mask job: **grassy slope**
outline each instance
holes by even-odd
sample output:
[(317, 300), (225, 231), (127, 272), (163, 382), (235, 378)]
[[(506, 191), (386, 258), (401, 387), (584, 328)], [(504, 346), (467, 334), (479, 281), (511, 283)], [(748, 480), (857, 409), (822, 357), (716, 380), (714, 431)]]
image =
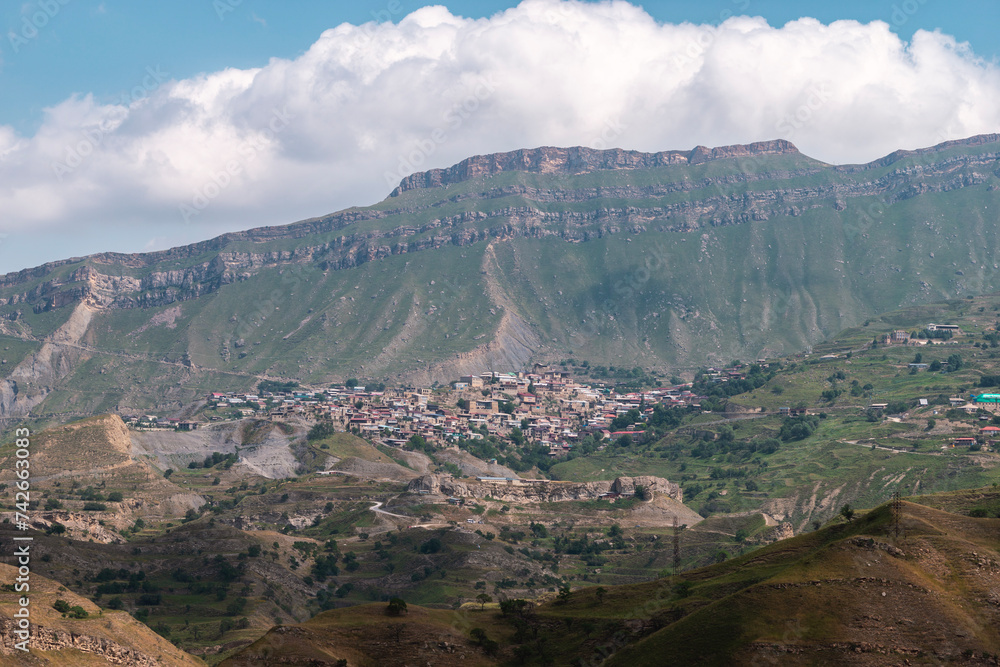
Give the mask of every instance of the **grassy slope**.
[[(864, 507), (882, 503), (897, 489), (905, 493), (928, 494), (1000, 482), (1000, 455), (993, 452), (971, 452), (966, 449), (941, 449), (957, 436), (977, 435), (981, 423), (972, 416), (956, 421), (946, 419), (947, 397), (987, 391), (977, 387), (980, 376), (1000, 374), (1000, 355), (996, 349), (973, 347), (995, 328), (1000, 305), (1000, 295), (992, 294), (893, 311), (817, 345), (812, 356), (796, 355), (765, 387), (731, 398), (733, 403), (774, 413), (782, 406), (807, 405), (812, 413), (826, 413), (814, 434), (805, 440), (784, 442), (776, 453), (743, 458), (720, 453), (703, 459), (690, 455), (700, 441), (699, 431), (719, 431), (720, 415), (693, 417), (685, 426), (649, 446), (605, 452), (556, 464), (551, 471), (559, 479), (583, 480), (610, 479), (620, 475), (653, 474), (681, 482), (686, 487), (685, 502), (694, 508), (704, 508), (711, 492), (727, 491), (719, 511), (746, 511), (762, 508), (778, 518), (787, 517), (799, 531), (815, 519), (825, 522), (845, 502)], [(967, 334), (946, 346), (864, 348), (872, 339), (895, 329), (918, 331), (931, 322), (957, 322)], [(783, 419), (774, 415), (730, 424), (738, 441), (778, 436)], [(869, 421), (864, 410), (872, 402), (904, 401), (910, 408), (905, 419)], [(944, 361), (954, 353), (963, 357), (963, 368), (952, 373), (909, 372), (908, 365), (919, 352), (923, 362)], [(744, 478), (712, 479), (712, 469), (747, 472)], [(823, 391), (835, 387), (844, 392), (831, 403), (822, 397)], [(853, 382), (874, 388), (854, 396), (850, 391)], [(744, 488), (747, 480), (757, 483), (754, 492)], [(929, 399), (931, 406), (917, 406), (918, 398)], [(828, 353), (840, 354), (840, 359), (820, 359)], [(837, 372), (844, 374), (844, 380), (830, 381)], [(933, 430), (927, 428), (928, 418), (937, 422)], [(695, 484), (703, 489), (699, 494), (690, 493)]]
[[(89, 600), (68, 591), (57, 582), (32, 571), (30, 583), (30, 604), (32, 625), (31, 658), (24, 661), (13, 656), (0, 659), (3, 664), (44, 664), (56, 667), (69, 666), (106, 665), (133, 657), (116, 653), (121, 648), (134, 650), (141, 656), (168, 667), (205, 665), (201, 660), (184, 652), (123, 611), (103, 610)], [(70, 634), (74, 635), (74, 643), (81, 646), (108, 648), (107, 658), (90, 650), (81, 650), (68, 646), (45, 650), (38, 649), (38, 636), (41, 632), (62, 634), (61, 639), (68, 643)], [(8, 622), (19, 608), (18, 600), (22, 594), (6, 590), (0, 593), (0, 621)], [(67, 619), (51, 606), (59, 598), (74, 606), (79, 605), (90, 615), (84, 619)], [(0, 563), (0, 577), (5, 582), (12, 582), (17, 575), (15, 567)], [(105, 641), (113, 646), (101, 646)]]

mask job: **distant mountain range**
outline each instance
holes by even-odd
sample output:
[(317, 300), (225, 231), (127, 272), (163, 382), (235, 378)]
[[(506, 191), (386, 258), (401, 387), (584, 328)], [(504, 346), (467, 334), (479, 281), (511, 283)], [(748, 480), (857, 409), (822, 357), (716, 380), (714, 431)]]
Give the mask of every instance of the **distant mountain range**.
[(546, 147), (470, 158), (455, 166), (410, 175), (382, 202), (288, 225), (254, 229), (160, 252), (137, 254), (106, 253), (60, 261), (0, 277), (0, 418), (87, 414), (118, 409), (173, 410), (209, 389), (247, 388), (266, 376), (322, 384), (352, 377), (430, 383), (473, 371), (515, 369), (531, 362), (575, 358), (601, 364), (676, 372), (704, 364), (796, 352), (890, 308), (1000, 290), (998, 218), (1000, 203), (1000, 135), (984, 135), (916, 151), (899, 151), (869, 164), (832, 166), (807, 157), (786, 141), (662, 153)]

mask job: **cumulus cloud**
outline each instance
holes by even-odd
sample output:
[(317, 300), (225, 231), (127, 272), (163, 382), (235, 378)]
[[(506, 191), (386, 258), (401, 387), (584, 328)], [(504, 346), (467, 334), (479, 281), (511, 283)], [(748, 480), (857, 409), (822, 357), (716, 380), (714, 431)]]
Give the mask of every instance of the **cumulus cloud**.
[(808, 17), (775, 27), (758, 17), (732, 17), (720, 25), (660, 24), (637, 6), (624, 2), (585, 3), (554, 0), (528, 0), (488, 19), (465, 19), (439, 6), (424, 7), (394, 24), (341, 25), (325, 31), (304, 54), (293, 60), (275, 59), (258, 70), (229, 69), (178, 81), (151, 67), (126, 97), (113, 104), (98, 104), (90, 95), (75, 96), (47, 110), (39, 131), (28, 137), (0, 125), (0, 205), (5, 232), (44, 231), (103, 239), (145, 237), (134, 246), (195, 240), (223, 230), (282, 223), (382, 199), (408, 172), (455, 163), (470, 155), (544, 145), (580, 145), (658, 151), (786, 138), (807, 154), (831, 163), (868, 161), (893, 151), (997, 130), (1000, 125), (1000, 71), (945, 34), (920, 31), (906, 44), (883, 22), (840, 21), (826, 25)]

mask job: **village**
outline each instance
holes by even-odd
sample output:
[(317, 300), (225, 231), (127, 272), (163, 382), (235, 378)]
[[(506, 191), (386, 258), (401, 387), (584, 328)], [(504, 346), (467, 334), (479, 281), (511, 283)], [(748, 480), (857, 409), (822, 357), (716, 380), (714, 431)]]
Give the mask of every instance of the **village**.
[[(140, 429), (194, 430), (214, 421), (249, 418), (279, 420), (294, 417), (330, 423), (340, 430), (349, 431), (389, 446), (402, 446), (416, 436), (436, 445), (450, 444), (462, 439), (477, 440), (489, 435), (504, 437), (518, 429), (525, 438), (548, 447), (552, 457), (568, 454), (576, 441), (587, 435), (608, 439), (641, 434), (646, 418), (658, 405), (700, 412), (702, 398), (691, 391), (691, 383), (620, 393), (602, 383), (585, 383), (572, 379), (566, 370), (537, 366), (530, 372), (508, 373), (491, 372), (465, 376), (447, 386), (431, 388), (371, 388), (349, 381), (346, 385), (316, 389), (292, 387), (284, 391), (232, 392), (211, 392), (205, 396), (206, 406), (190, 419), (160, 418), (156, 415), (122, 416), (130, 427)], [(720, 382), (741, 376), (737, 371), (713, 371)], [(636, 418), (625, 425), (621, 422), (629, 415)]]
[[(204, 396), (204, 405), (191, 417), (162, 419), (155, 415), (121, 415), (130, 428), (191, 431), (213, 422), (241, 419), (283, 420), (292, 417), (326, 423), (383, 445), (398, 447), (422, 441), (438, 447), (464, 440), (480, 440), (491, 435), (502, 439), (513, 435), (547, 448), (551, 457), (566, 456), (584, 436), (605, 442), (642, 435), (648, 418), (658, 406), (700, 413), (708, 396), (695, 393), (695, 383), (683, 382), (635, 391), (619, 391), (614, 381), (598, 381), (575, 378), (564, 366), (536, 364), (529, 372), (490, 372), (463, 376), (447, 385), (427, 387), (387, 387), (380, 383), (367, 387), (352, 379), (342, 385), (319, 388), (300, 387), (295, 383), (263, 381), (256, 392), (211, 392)], [(953, 344), (964, 334), (957, 325), (932, 323), (919, 332), (894, 331), (881, 337), (882, 346), (920, 346), (930, 344)], [(1000, 394), (982, 394), (950, 397), (948, 407), (987, 421), (1000, 412)], [(699, 372), (703, 381), (713, 385), (747, 379), (747, 373), (770, 368), (766, 360), (760, 359), (752, 366), (735, 362), (727, 368), (707, 368)], [(996, 419), (973, 436), (963, 434), (944, 443), (942, 448), (967, 447), (997, 450), (1000, 430)], [(897, 423), (907, 415), (889, 416), (889, 403), (871, 402), (864, 408)], [(911, 373), (947, 367), (948, 362), (922, 363), (919, 354), (908, 366)], [(779, 407), (775, 413), (781, 417), (797, 417), (811, 412), (802, 404), (796, 407)], [(912, 408), (936, 418), (940, 413), (922, 397)], [(763, 414), (763, 408), (742, 408), (741, 412)], [(822, 355), (820, 361), (838, 359), (839, 354)]]

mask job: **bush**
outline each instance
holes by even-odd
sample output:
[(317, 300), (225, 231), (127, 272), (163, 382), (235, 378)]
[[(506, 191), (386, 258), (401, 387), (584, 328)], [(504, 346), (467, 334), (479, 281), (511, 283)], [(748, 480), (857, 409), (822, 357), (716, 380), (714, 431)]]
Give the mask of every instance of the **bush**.
[(386, 609), (386, 614), (393, 616), (398, 616), (407, 612), (407, 606), (405, 601), (397, 597), (393, 597), (389, 602)]
[(108, 508), (103, 503), (95, 502), (86, 502), (83, 507), (83, 511), (104, 511)]
[(108, 494), (107, 499), (110, 502), (123, 502), (123, 496), (122, 492), (118, 491), (113, 491)]

